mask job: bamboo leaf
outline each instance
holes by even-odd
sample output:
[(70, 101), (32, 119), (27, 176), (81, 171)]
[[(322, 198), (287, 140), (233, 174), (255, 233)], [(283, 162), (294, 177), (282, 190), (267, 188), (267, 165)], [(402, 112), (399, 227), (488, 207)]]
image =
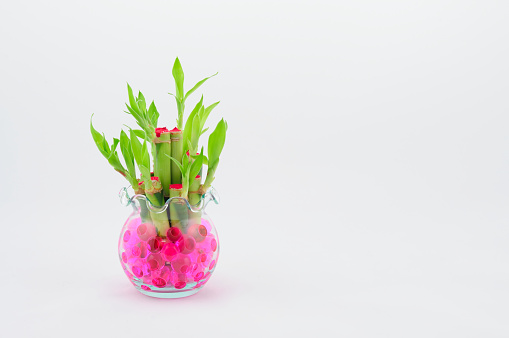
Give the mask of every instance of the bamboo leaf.
[(183, 90), (184, 82), (184, 73), (180, 62), (178, 58), (178, 56), (175, 60), (172, 71), (172, 74), (175, 80), (176, 92), (176, 97), (180, 100), (178, 101), (182, 101), (184, 96), (184, 88)]
[(169, 155), (165, 154), (165, 156), (166, 156), (172, 160), (177, 166), (182, 174), (183, 172), (184, 174), (184, 169), (182, 165), (178, 160), (174, 158)]
[(200, 134), (201, 129), (200, 128), (201, 124), (200, 117), (198, 114), (194, 116), (191, 134), (191, 147), (192, 148), (188, 149), (194, 153), (197, 150), (198, 146), (199, 139), (201, 132)]
[(224, 146), (226, 135), (227, 126), (226, 122), (222, 119), (223, 120), (219, 121), (214, 131), (210, 134), (209, 138), (208, 147), (208, 153), (209, 163), (213, 163), (218, 160)]
[(154, 101), (153, 100), (149, 107), (148, 112), (148, 118), (154, 128), (157, 127), (158, 117), (159, 119), (159, 114), (156, 108)]
[(204, 134), (205, 132), (209, 130), (208, 126), (207, 128), (206, 128), (203, 130), (202, 131), (200, 134), (200, 136)]
[(132, 89), (128, 83), (127, 82), (128, 91), (129, 101), (131, 108), (139, 114), (140, 114), (140, 111), (138, 107), (135, 99), (133, 93)]
[(150, 157), (146, 140), (144, 138), (144, 141), (142, 147), (142, 165), (148, 168), (150, 168)]
[[(103, 156), (107, 158), (109, 157), (110, 149), (110, 147), (108, 146), (106, 141), (104, 135), (95, 130), (93, 126), (92, 121), (93, 113), (90, 120), (90, 128), (92, 136), (97, 147)], [(106, 147), (105, 145), (106, 142)]]
[(133, 177), (136, 177), (136, 174), (133, 155), (129, 138), (126, 133), (122, 130), (121, 132), (120, 139), (120, 146), (121, 150), (127, 169), (128, 173)]
[(209, 79), (217, 75), (218, 74), (216, 71), (216, 73), (200, 81), (191, 89), (186, 93), (184, 97), (184, 101), (195, 91), (204, 83)]
[(136, 101), (139, 108), (141, 112), (147, 113), (146, 112), (146, 105), (145, 98), (141, 92), (140, 90), (138, 96), (138, 97)]
[(138, 166), (143, 165), (142, 145), (141, 143), (136, 136), (135, 131), (131, 129), (130, 131), (131, 149), (134, 156), (135, 160), (138, 165)]
[(183, 132), (184, 148), (184, 153), (186, 153), (189, 148), (188, 143), (190, 142), (191, 138), (192, 126), (194, 117), (198, 114), (203, 105), (203, 94), (200, 100), (196, 105), (192, 111), (187, 119)]
[(146, 139), (146, 132), (142, 130), (133, 130), (134, 134), (138, 137), (142, 139)]
[(117, 146), (119, 142), (119, 139), (115, 138), (114, 137), (113, 142), (111, 148), (110, 154), (111, 153), (113, 153), (116, 149)]
[(152, 184), (151, 180), (150, 169), (143, 165), (139, 165), (139, 167), (141, 174), (141, 179), (143, 180), (145, 189), (147, 190), (151, 188)]
[(201, 119), (200, 130), (202, 130), (208, 117), (213, 109), (221, 102), (219, 101), (218, 101), (205, 108), (203, 112), (202, 111), (200, 117)]

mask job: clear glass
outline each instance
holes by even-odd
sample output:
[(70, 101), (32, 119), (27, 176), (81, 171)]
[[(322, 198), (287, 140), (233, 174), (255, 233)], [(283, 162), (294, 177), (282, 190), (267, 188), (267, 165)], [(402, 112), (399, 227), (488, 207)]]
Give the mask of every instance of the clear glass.
[[(191, 206), (186, 199), (177, 197), (169, 199), (162, 207), (154, 207), (144, 195), (134, 195), (130, 198), (126, 187), (119, 192), (120, 202), (126, 206), (131, 206), (133, 210), (122, 228), (118, 245), (119, 258), (124, 271), (131, 282), (139, 292), (149, 296), (161, 298), (180, 298), (195, 294), (204, 286), (211, 276), (216, 266), (219, 252), (219, 241), (215, 227), (205, 211), (207, 204), (211, 201), (219, 203), (217, 192), (212, 188), (203, 196), (198, 204)], [(163, 222), (165, 219), (172, 220), (177, 217), (178, 221)]]

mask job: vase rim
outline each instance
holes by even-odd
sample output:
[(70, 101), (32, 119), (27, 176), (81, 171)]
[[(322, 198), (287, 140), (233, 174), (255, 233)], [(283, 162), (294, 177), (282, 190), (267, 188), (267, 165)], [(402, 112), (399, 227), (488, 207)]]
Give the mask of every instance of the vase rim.
[[(131, 205), (135, 207), (136, 206), (136, 202), (141, 203), (146, 203), (148, 209), (154, 212), (158, 213), (163, 212), (169, 207), (170, 203), (176, 203), (185, 204), (190, 211), (195, 212), (199, 212), (204, 211), (209, 202), (212, 201), (216, 204), (219, 204), (220, 199), (218, 194), (216, 190), (212, 187), (209, 188), (206, 193), (202, 195), (199, 202), (195, 205), (191, 205), (188, 200), (182, 197), (174, 197), (170, 198), (165, 202), (163, 206), (157, 206), (153, 205), (150, 201), (145, 195), (139, 194), (135, 194), (131, 186), (121, 188), (119, 194), (120, 202), (123, 206), (127, 206)], [(132, 191), (132, 196), (130, 196), (128, 189)]]

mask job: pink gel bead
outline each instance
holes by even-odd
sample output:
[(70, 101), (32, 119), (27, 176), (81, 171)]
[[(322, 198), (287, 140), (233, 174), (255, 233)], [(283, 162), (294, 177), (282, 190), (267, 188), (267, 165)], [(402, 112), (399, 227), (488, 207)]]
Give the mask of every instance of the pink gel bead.
[(141, 251), (140, 247), (136, 246), (132, 247), (131, 251), (131, 255), (134, 257), (139, 257), (141, 253)]
[(122, 258), (122, 261), (125, 263), (127, 263), (127, 256), (125, 252), (122, 252), (122, 256), (121, 254)]
[(217, 248), (217, 242), (215, 238), (213, 240), (212, 238), (211, 244), (211, 248), (213, 252), (215, 252)]
[(141, 240), (145, 241), (151, 237), (155, 236), (156, 234), (155, 226), (149, 223), (143, 223), (139, 225), (137, 229), (137, 233), (139, 237)]
[(213, 261), (210, 263), (209, 269), (212, 270), (214, 268), (215, 264), (215, 260), (211, 260)]
[(188, 234), (194, 238), (197, 243), (199, 243), (203, 241), (207, 236), (208, 232), (205, 226), (201, 224), (194, 224), (189, 228), (188, 233)]
[(170, 262), (174, 260), (177, 256), (179, 252), (179, 251), (175, 244), (173, 243), (167, 243), (164, 247), (162, 251), (162, 253), (165, 259)]
[(141, 242), (139, 243), (140, 251), (140, 258), (144, 258), (147, 257), (148, 252), (147, 245), (145, 242)]
[(147, 257), (146, 261), (149, 268), (149, 270), (153, 271), (155, 270), (159, 270), (164, 264), (163, 260), (160, 254), (151, 254)]
[(176, 273), (181, 273), (185, 274), (189, 268), (192, 263), (190, 258), (187, 255), (179, 254), (177, 258), (171, 262), (171, 265), (173, 269)]
[(139, 278), (143, 277), (143, 275), (142, 268), (139, 266), (133, 266), (132, 269), (134, 275)]
[(210, 223), (206, 220), (202, 218), (201, 223), (206, 229), (208, 234), (209, 233), (211, 232), (211, 227)]
[(134, 232), (141, 223), (141, 218), (139, 217), (137, 217), (133, 219), (130, 219), (128, 224), (124, 227), (132, 231), (134, 230)]
[(154, 253), (158, 253), (162, 248), (164, 243), (163, 243), (159, 237), (152, 237), (148, 239), (147, 244), (147, 248), (150, 252)]
[(141, 287), (142, 289), (147, 291), (151, 290), (151, 288), (147, 286), (143, 285), (141, 285)]
[(128, 242), (131, 236), (131, 234), (129, 230), (126, 230), (124, 234), (123, 239), (124, 242)]
[(186, 286), (186, 282), (178, 282), (175, 284), (175, 288), (177, 289), (181, 289), (185, 287)]
[(203, 272), (201, 272), (197, 273), (194, 277), (194, 281), (198, 282), (199, 280), (203, 278), (204, 274)]
[(180, 229), (176, 227), (171, 227), (173, 228), (168, 229), (166, 235), (169, 240), (173, 242), (176, 242), (182, 235), (181, 231)]
[(179, 252), (183, 252), (181, 251), (183, 250), (185, 245), (184, 241), (184, 237), (182, 235), (175, 243), (176, 246)]
[(190, 254), (195, 249), (196, 243), (195, 239), (192, 237), (187, 235), (183, 235), (183, 243), (181, 251), (182, 254)]
[(154, 278), (152, 282), (154, 286), (159, 287), (157, 288), (162, 288), (167, 285), (167, 281), (162, 278), (158, 277), (156, 278)]

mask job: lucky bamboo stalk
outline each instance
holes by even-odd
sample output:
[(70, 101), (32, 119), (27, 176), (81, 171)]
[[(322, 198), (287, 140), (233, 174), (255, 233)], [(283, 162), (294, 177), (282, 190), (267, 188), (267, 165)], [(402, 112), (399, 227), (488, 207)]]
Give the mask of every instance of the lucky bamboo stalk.
[(172, 170), (171, 171), (172, 161), (165, 155), (171, 155), (172, 148), (171, 141), (171, 135), (170, 131), (166, 128), (156, 128), (156, 137), (153, 141), (153, 147), (155, 147), (154, 170), (154, 176), (159, 177), (161, 184), (163, 188), (163, 192), (165, 197), (169, 197), (169, 186), (172, 180), (171, 174)]
[[(154, 206), (158, 207), (162, 207), (164, 204), (163, 188), (162, 187), (158, 177), (155, 176), (150, 178), (152, 183), (151, 188), (145, 189), (146, 197)], [(156, 228), (159, 235), (163, 236), (169, 228), (169, 222), (165, 210), (160, 212), (152, 210), (149, 210), (153, 223)]]
[[(172, 227), (178, 227), (184, 234), (187, 227), (188, 216), (187, 213), (187, 204), (183, 201), (179, 199), (174, 199), (170, 201), (170, 219)], [(182, 184), (173, 184), (169, 186), (170, 194), (170, 198), (178, 197), (182, 197)]]
[[(182, 165), (183, 148), (183, 144), (182, 131), (177, 128), (175, 128), (170, 131), (171, 143), (172, 141), (171, 150), (171, 157), (175, 158)], [(181, 172), (177, 164), (172, 162), (171, 165), (171, 184), (182, 184), (182, 179)], [(171, 161), (167, 156), (164, 157)]]
[[(201, 177), (202, 176), (198, 175), (191, 184), (190, 187), (189, 195), (189, 199), (188, 199), (191, 206), (197, 205), (200, 201), (202, 196), (199, 192), (199, 190), (201, 182)], [(202, 215), (201, 211), (197, 211), (189, 210), (188, 214), (189, 220), (189, 226), (191, 226), (197, 224), (201, 224), (201, 215)]]

